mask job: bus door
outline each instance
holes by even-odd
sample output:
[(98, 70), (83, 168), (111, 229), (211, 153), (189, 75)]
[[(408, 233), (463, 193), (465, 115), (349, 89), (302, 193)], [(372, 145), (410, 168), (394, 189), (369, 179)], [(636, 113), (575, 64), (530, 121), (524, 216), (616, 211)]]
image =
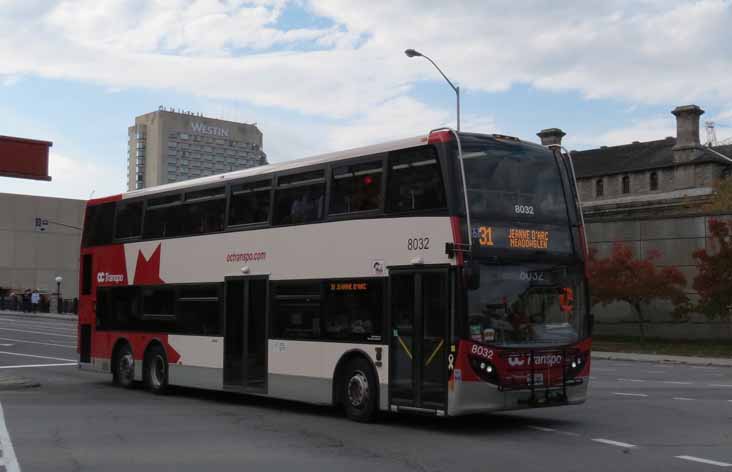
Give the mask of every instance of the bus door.
[(440, 414), (445, 414), (447, 399), (447, 355), (449, 347), (448, 337), (450, 305), (449, 301), (448, 270), (441, 268), (422, 268), (417, 270), (409, 269), (390, 269), (389, 285), (391, 310), (390, 379), (389, 386), (392, 409), (404, 409), (427, 410)]
[(263, 276), (252, 276), (250, 277), (229, 277), (225, 278), (226, 292), (226, 305), (224, 336), (224, 360), (223, 383), (227, 387), (266, 394), (267, 355), (267, 332), (268, 278)]

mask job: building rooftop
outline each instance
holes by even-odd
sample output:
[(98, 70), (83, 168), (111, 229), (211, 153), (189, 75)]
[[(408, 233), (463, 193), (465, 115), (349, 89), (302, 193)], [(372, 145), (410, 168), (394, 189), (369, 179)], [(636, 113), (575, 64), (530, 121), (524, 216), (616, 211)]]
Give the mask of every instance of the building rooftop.
[[(636, 142), (629, 144), (572, 152), (577, 178), (586, 178), (638, 171), (672, 167), (679, 164), (674, 161), (672, 149), (676, 144), (676, 138), (670, 137), (665, 139), (645, 142)], [(732, 145), (709, 148), (703, 147), (698, 157), (689, 162), (695, 164), (707, 162), (716, 162), (728, 165), (732, 164)], [(718, 154), (728, 156), (730, 160), (726, 159)]]

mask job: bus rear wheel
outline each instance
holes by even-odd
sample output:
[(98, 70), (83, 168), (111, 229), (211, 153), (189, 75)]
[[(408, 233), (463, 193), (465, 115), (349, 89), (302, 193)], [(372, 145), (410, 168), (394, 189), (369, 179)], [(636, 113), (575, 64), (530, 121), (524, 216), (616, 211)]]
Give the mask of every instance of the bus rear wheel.
[(375, 374), (369, 362), (362, 358), (357, 358), (350, 361), (345, 371), (344, 379), (342, 384), (343, 392), (342, 398), (346, 415), (351, 420), (362, 422), (367, 422), (371, 421), (375, 418), (377, 410), (376, 400), (378, 387)]
[(144, 364), (145, 368), (144, 376), (146, 385), (149, 390), (156, 394), (163, 394), (167, 392), (168, 388), (168, 366), (167, 357), (163, 348), (158, 345), (154, 345), (149, 348), (146, 354)]
[(134, 360), (131, 348), (128, 344), (123, 344), (117, 351), (114, 362), (113, 373), (113, 379), (115, 384), (125, 388), (131, 388), (134, 384)]

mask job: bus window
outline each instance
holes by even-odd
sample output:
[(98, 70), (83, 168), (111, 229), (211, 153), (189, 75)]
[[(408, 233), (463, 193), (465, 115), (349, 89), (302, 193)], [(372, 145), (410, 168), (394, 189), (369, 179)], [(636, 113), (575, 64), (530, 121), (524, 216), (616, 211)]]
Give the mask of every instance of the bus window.
[(209, 199), (188, 203), (180, 207), (181, 218), (180, 227), (181, 234), (188, 235), (192, 235), (210, 233), (224, 230), (224, 217), (226, 201), (223, 195), (221, 198)]
[(325, 186), (324, 172), (322, 170), (278, 178), (278, 187), (276, 191), (274, 221), (274, 225), (307, 223), (323, 219)]
[(111, 244), (113, 237), (113, 230), (116, 204), (112, 202), (99, 205), (87, 206), (84, 224), (83, 247)]
[(333, 169), (331, 185), (330, 214), (338, 214), (379, 209), (381, 205), (382, 171), (382, 161), (377, 161), (366, 163), (337, 167)]
[(101, 331), (104, 330), (136, 330), (141, 328), (140, 317), (141, 316), (139, 290), (137, 287), (103, 287), (97, 289), (97, 329)]
[(391, 152), (389, 156), (390, 171), (387, 204), (387, 210), (393, 212), (437, 209), (446, 208), (445, 193), (436, 152), (432, 146), (423, 147)]
[(117, 206), (117, 212), (115, 226), (115, 238), (120, 239), (136, 237), (140, 236), (142, 225), (143, 201), (136, 201), (134, 202), (119, 202)]
[(382, 339), (383, 295), (383, 281), (379, 279), (343, 280), (330, 280), (326, 284), (327, 301), (325, 319), (325, 334), (328, 339), (338, 340), (377, 341)]
[(184, 285), (180, 287), (176, 312), (178, 317), (177, 332), (184, 334), (188, 334), (208, 336), (221, 335), (219, 284), (205, 284), (203, 285)]
[(230, 201), (228, 226), (259, 223), (267, 222), (269, 216), (271, 193), (271, 182), (268, 180), (254, 183), (237, 185), (232, 187)]
[(321, 307), (320, 282), (280, 282), (274, 284), (273, 321), (272, 338), (295, 339), (321, 339)]

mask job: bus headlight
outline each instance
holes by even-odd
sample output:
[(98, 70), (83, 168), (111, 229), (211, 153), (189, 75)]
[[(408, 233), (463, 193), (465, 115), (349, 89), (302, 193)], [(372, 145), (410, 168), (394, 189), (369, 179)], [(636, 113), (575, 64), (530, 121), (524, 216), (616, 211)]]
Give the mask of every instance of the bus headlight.
[(474, 372), (483, 380), (494, 384), (498, 384), (498, 374), (496, 369), (494, 365), (489, 361), (485, 359), (476, 357), (470, 357), (470, 364)]

